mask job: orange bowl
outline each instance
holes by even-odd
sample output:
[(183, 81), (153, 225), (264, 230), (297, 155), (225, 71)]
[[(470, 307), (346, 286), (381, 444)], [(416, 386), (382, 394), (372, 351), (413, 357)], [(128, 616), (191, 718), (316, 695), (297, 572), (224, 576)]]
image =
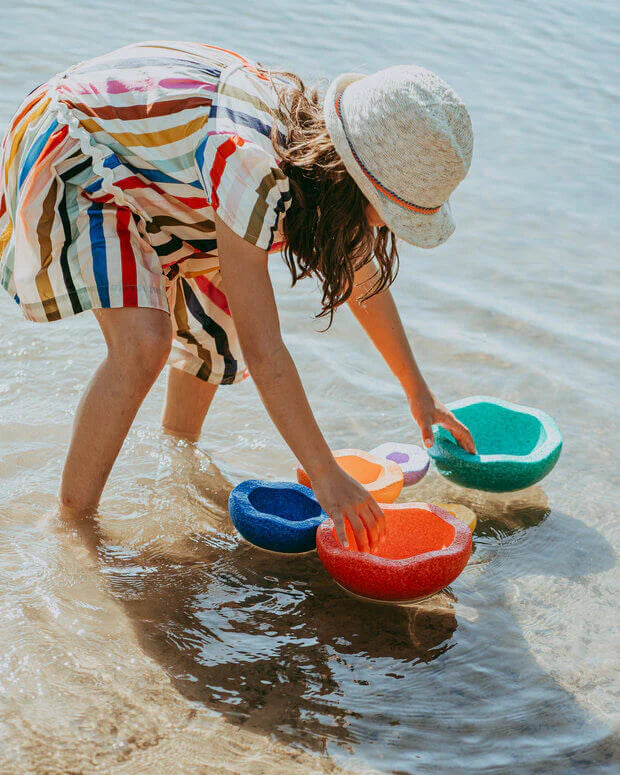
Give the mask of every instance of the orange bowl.
[(349, 524), (345, 523), (350, 549), (345, 549), (337, 538), (333, 521), (329, 519), (319, 525), (316, 538), (318, 555), (327, 571), (337, 583), (351, 593), (368, 599), (401, 604), (416, 601), (434, 594), (453, 582), (466, 566), (472, 550), (472, 534), (468, 526), (448, 512), (429, 503), (410, 502), (395, 504), (380, 504), (386, 516), (386, 538), (375, 555), (358, 549), (354, 534)]
[[(390, 503), (394, 502), (402, 490), (404, 478), (401, 467), (396, 463), (356, 449), (342, 449), (333, 452), (334, 457), (341, 468), (369, 491), (377, 502)], [(298, 482), (311, 488), (311, 481), (304, 469), (298, 465), (297, 470)]]

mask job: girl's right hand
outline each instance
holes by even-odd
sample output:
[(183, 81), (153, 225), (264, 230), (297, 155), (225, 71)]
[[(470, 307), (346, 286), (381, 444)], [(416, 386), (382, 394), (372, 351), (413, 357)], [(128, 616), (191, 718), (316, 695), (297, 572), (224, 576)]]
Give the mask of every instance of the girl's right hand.
[(345, 519), (349, 522), (355, 536), (358, 548), (365, 552), (372, 552), (377, 548), (385, 536), (386, 522), (385, 515), (369, 492), (336, 464), (312, 479), (312, 487), (316, 497), (323, 509), (333, 520), (340, 543), (346, 548), (349, 548), (345, 527)]

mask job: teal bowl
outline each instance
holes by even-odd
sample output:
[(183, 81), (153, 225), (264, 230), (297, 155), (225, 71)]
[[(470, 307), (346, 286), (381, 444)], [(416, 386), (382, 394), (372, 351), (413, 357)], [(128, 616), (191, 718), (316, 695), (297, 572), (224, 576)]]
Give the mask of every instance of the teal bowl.
[(434, 424), (435, 443), (428, 451), (439, 472), (449, 480), (464, 487), (492, 492), (507, 492), (523, 489), (540, 481), (552, 470), (559, 458), (562, 447), (562, 435), (554, 420), (543, 411), (487, 396), (476, 396), (452, 402), (446, 405), (453, 413), (471, 432), (475, 442), (478, 454), (472, 455), (459, 446), (450, 432)]

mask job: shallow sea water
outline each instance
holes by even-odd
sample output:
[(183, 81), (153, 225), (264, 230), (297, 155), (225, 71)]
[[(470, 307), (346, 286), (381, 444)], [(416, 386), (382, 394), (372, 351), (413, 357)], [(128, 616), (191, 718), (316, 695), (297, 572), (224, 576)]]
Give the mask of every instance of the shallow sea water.
[[(4, 34), (0, 62), (0, 119), (4, 125), (24, 94), (50, 75), (74, 62), (133, 41), (163, 37), (210, 42), (298, 72), (310, 82), (346, 71), (371, 72), (402, 61), (423, 64), (443, 76), (464, 97), (472, 117), (476, 142), (471, 172), (452, 199), (458, 229), (446, 244), (429, 252), (401, 244), (401, 270), (393, 291), (427, 379), (443, 401), (484, 393), (543, 408), (555, 417), (566, 440), (558, 467), (538, 486), (506, 497), (459, 489), (432, 472), (400, 499), (460, 501), (480, 515), (471, 563), (450, 589), (412, 609), (385, 607), (353, 601), (329, 580), (316, 556), (280, 560), (250, 547), (235, 534), (226, 511), (228, 490), (243, 478), (294, 478), (294, 459), (271, 425), (251, 382), (220, 390), (199, 444), (176, 443), (158, 430), (164, 378), (149, 395), (111, 476), (97, 525), (84, 525), (74, 536), (60, 530), (51, 517), (73, 410), (104, 349), (91, 314), (47, 326), (26, 323), (6, 294), (0, 301), (0, 773), (325, 772), (599, 774), (618, 772), (617, 641), (618, 341), (617, 214), (620, 16), (613, 2), (531, 3), (454, 2), (258, 3), (68, 2), (26, 0), (3, 7)], [(311, 283), (290, 290), (282, 261), (271, 259), (283, 329), (322, 428), (332, 446), (370, 448), (385, 440), (419, 440), (397, 385), (346, 309), (328, 334), (316, 333), (317, 292)]]

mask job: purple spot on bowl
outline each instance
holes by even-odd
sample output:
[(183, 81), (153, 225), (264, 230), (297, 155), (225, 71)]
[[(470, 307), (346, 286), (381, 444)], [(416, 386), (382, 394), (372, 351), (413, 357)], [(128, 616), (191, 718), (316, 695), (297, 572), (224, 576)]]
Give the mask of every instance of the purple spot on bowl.
[(410, 458), (410, 456), (406, 454), (401, 452), (396, 451), (387, 455), (387, 459), (395, 462), (398, 464), (402, 464), (408, 462)]
[(430, 464), (430, 459), (428, 453), (419, 446), (410, 444), (402, 444), (389, 442), (381, 445), (372, 450), (371, 454), (397, 463), (402, 468), (404, 479), (404, 485), (407, 486), (414, 484), (421, 480), (427, 472)]

